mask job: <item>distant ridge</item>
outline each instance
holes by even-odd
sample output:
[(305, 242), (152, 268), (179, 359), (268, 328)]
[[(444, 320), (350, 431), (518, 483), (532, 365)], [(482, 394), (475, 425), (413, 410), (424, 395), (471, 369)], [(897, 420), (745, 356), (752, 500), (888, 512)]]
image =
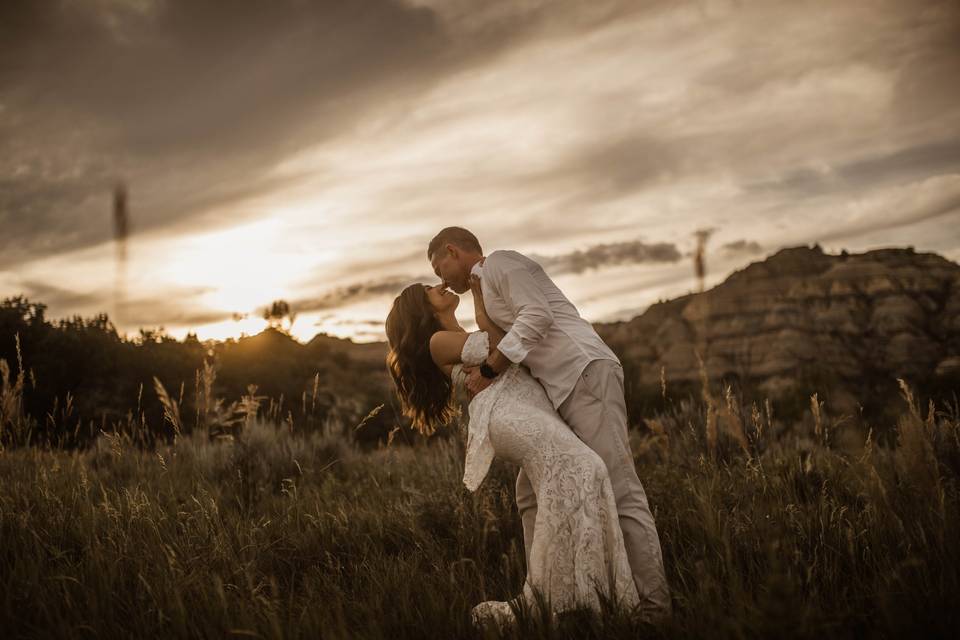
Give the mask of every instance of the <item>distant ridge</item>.
[(772, 395), (792, 388), (802, 370), (815, 368), (840, 380), (856, 383), (878, 379), (893, 381), (898, 377), (919, 383), (960, 372), (960, 266), (934, 253), (919, 253), (910, 248), (879, 249), (862, 253), (827, 254), (818, 246), (785, 248), (730, 275), (724, 282), (703, 293), (687, 295), (654, 305), (630, 321), (595, 324), (598, 333), (631, 366), (639, 384), (658, 385), (662, 368), (668, 380), (697, 381), (700, 374), (695, 348), (702, 352), (709, 377), (748, 380)]

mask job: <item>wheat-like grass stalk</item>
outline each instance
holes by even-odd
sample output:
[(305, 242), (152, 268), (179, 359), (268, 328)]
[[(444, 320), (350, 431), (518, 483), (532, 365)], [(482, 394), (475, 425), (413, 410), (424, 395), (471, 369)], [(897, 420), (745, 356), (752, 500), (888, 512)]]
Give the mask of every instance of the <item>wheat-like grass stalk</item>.
[(763, 429), (763, 422), (761, 413), (759, 408), (755, 402), (751, 402), (751, 424), (756, 435), (755, 437), (758, 442)]
[(195, 413), (194, 428), (198, 430), (201, 426), (201, 406), (202, 402), (200, 376), (200, 370), (195, 370), (194, 392), (195, 404)]
[(2, 450), (6, 439), (16, 443), (27, 440), (32, 427), (30, 418), (25, 414), (23, 404), (23, 397), (25, 386), (25, 378), (19, 333), (15, 333), (15, 342), (18, 370), (16, 378), (11, 381), (11, 372), (8, 364), (5, 359), (0, 359), (0, 450)]
[(824, 403), (818, 399), (818, 393), (814, 393), (810, 398), (810, 403), (811, 411), (814, 421), (814, 432), (818, 443), (825, 446), (827, 445), (827, 439), (828, 435), (826, 426), (823, 420), (822, 411)]
[(653, 447), (658, 447), (663, 455), (667, 455), (670, 450), (670, 441), (669, 434), (662, 421), (656, 418), (647, 418), (645, 422), (653, 435), (642, 442), (637, 452), (641, 455)]
[(767, 430), (772, 432), (773, 422), (773, 408), (771, 400), (769, 398), (765, 398), (764, 407), (764, 412), (766, 420), (766, 424), (765, 427)]
[(899, 416), (897, 424), (897, 449), (895, 453), (896, 462), (902, 476), (915, 486), (929, 495), (938, 495), (940, 490), (940, 480), (935, 453), (932, 446), (934, 423), (929, 417), (925, 420), (917, 407), (913, 393), (905, 381), (898, 377), (898, 382), (902, 395), (908, 406), (907, 412)]
[(2, 448), (4, 439), (5, 432), (12, 427), (19, 420), (20, 410), (20, 396), (17, 383), (11, 385), (10, 380), (10, 369), (5, 359), (0, 359), (0, 448)]
[(180, 414), (179, 405), (177, 401), (170, 397), (164, 386), (158, 378), (154, 375), (153, 379), (156, 393), (164, 409), (164, 419), (172, 425), (175, 433), (175, 437), (180, 435), (182, 431), (182, 424)]
[(726, 431), (737, 441), (743, 452), (747, 454), (748, 459), (751, 455), (749, 444), (745, 431), (742, 418), (738, 404), (735, 399), (731, 386), (727, 385), (725, 389), (725, 405), (724, 412)]
[(242, 396), (236, 410), (243, 418), (242, 424), (245, 429), (257, 417), (262, 401), (268, 397), (255, 395), (259, 385), (251, 384), (247, 384), (247, 394)]
[(707, 451), (713, 460), (716, 458), (717, 450), (717, 432), (718, 412), (717, 403), (709, 387), (709, 382), (705, 364), (698, 350), (695, 353), (699, 366), (699, 373), (701, 381), (701, 391), (703, 400), (706, 406), (705, 434)]
[(381, 404), (371, 410), (357, 425), (354, 430), (359, 430), (367, 424), (371, 420), (378, 415), (385, 405)]
[(203, 368), (201, 376), (201, 388), (203, 396), (202, 407), (204, 425), (208, 426), (212, 409), (213, 389), (217, 374), (216, 366), (213, 362), (209, 362), (205, 360), (203, 364)]

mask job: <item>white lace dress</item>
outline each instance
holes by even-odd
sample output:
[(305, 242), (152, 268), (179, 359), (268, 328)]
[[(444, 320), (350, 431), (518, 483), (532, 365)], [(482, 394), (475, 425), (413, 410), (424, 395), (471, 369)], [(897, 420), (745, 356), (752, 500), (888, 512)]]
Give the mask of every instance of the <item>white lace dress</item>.
[[(639, 601), (625, 549), (614, 496), (607, 469), (599, 455), (582, 442), (557, 413), (540, 383), (524, 367), (513, 364), (470, 401), (464, 482), (471, 492), (481, 484), (495, 455), (522, 466), (536, 491), (538, 507), (526, 579), (521, 596), (532, 609), (536, 609), (535, 588), (550, 602), (553, 615), (578, 605), (600, 610), (600, 601), (595, 585), (606, 598), (619, 600), (622, 605), (635, 606)], [(473, 607), (472, 618), (478, 626), (490, 621), (503, 625), (514, 621), (514, 613), (508, 601), (485, 601)], [(468, 335), (460, 357), (465, 365), (479, 365), (490, 352), (487, 332), (477, 331)], [(452, 372), (454, 385), (462, 385), (466, 378), (462, 365), (454, 365)]]

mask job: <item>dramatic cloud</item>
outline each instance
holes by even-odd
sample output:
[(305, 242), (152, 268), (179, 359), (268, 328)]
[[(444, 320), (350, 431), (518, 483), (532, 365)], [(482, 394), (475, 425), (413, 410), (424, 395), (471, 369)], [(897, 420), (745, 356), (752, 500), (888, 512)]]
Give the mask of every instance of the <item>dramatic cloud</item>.
[(403, 93), (424, 67), (443, 67), (446, 42), (432, 11), (391, 0), (312, 1), (276, 0), (239, 0), (228, 5), (215, 0), (162, 0), (139, 2), (64, 3), (51, 0), (6, 0), (0, 7), (0, 138), (6, 150), (0, 162), (0, 226), (4, 227), (0, 250), (4, 263), (44, 253), (89, 245), (107, 239), (108, 189), (121, 176), (129, 182), (140, 231), (188, 218), (198, 229), (202, 213), (216, 204), (230, 204), (278, 188), (284, 183), (263, 176), (268, 168), (304, 144), (339, 135), (377, 102), (376, 93)]
[(210, 288), (196, 288), (173, 292), (163, 296), (135, 295), (116, 303), (110, 295), (105, 296), (100, 292), (77, 292), (44, 283), (25, 280), (20, 282), (19, 290), (32, 301), (44, 303), (51, 309), (75, 309), (78, 313), (70, 315), (89, 315), (116, 309), (116, 313), (109, 315), (114, 323), (120, 321), (135, 326), (193, 326), (224, 321), (231, 317), (228, 312), (199, 309), (193, 302), (203, 294), (208, 292)]
[(125, 306), (130, 318), (173, 326), (211, 318), (210, 335), (254, 330), (255, 310), (280, 297), (314, 310), (296, 324), (349, 333), (350, 322), (384, 316), (393, 294), (427, 270), (425, 245), (438, 229), (454, 223), (474, 230), (487, 252), (505, 247), (540, 256), (587, 318), (609, 318), (691, 290), (694, 231), (713, 227), (707, 258), (710, 282), (779, 247), (820, 242), (828, 250), (904, 245), (960, 257), (960, 122), (960, 6), (954, 0), (730, 1), (426, 0), (156, 0), (77, 2), (7, 0), (0, 9), (0, 295), (30, 290), (51, 300), (51, 315), (111, 308), (110, 189), (121, 178), (130, 186), (132, 287), (147, 301), (173, 299), (177, 305)]
[[(298, 300), (291, 305), (299, 312), (310, 311), (320, 311), (338, 308), (375, 297), (388, 295), (397, 296), (406, 286), (419, 282), (436, 282), (436, 276), (431, 274), (418, 277), (392, 277), (376, 281), (363, 282), (337, 288), (318, 297)], [(343, 324), (339, 320), (331, 324)]]
[(64, 3), (54, 0), (8, 0), (0, 5), (0, 137), (5, 152), (0, 159), (0, 267), (44, 254), (89, 246), (109, 239), (107, 220), (110, 189), (119, 178), (128, 181), (138, 232), (180, 225), (192, 230), (263, 215), (249, 206), (249, 199), (289, 187), (301, 176), (269, 177), (268, 170), (302, 147), (345, 136), (366, 116), (409, 102), (447, 75), (482, 62), (527, 36), (574, 32), (630, 13), (623, 3), (601, 2), (588, 9), (573, 1), (518, 5), (510, 2), (473, 3), (382, 0), (237, 0), (225, 6), (220, 0), (155, 0)]
[[(595, 270), (610, 266), (649, 263), (678, 262), (682, 256), (674, 245), (666, 243), (645, 243), (640, 241), (596, 245), (565, 254), (553, 256), (542, 256), (531, 254), (531, 258), (537, 261), (552, 278), (568, 274), (581, 274), (589, 270)], [(319, 311), (335, 309), (380, 296), (396, 296), (407, 286), (414, 283), (437, 283), (435, 274), (425, 274), (418, 276), (391, 276), (376, 280), (355, 283), (335, 288), (316, 297), (297, 300), (292, 305), (298, 312)], [(323, 316), (322, 322), (333, 325), (342, 324), (342, 321), (332, 320), (331, 316)]]
[(41, 302), (53, 308), (82, 308), (103, 300), (102, 297), (90, 292), (76, 292), (64, 289), (47, 283), (24, 280), (20, 282), (20, 291), (27, 297), (36, 302)]
[(594, 270), (613, 265), (676, 262), (683, 257), (675, 245), (668, 243), (658, 243), (648, 244), (641, 241), (626, 242), (596, 245), (584, 250), (580, 250), (557, 256), (530, 256), (535, 260), (552, 276), (567, 274), (580, 274), (588, 270)]
[(960, 173), (960, 135), (954, 139), (900, 149), (894, 152), (875, 154), (859, 158), (838, 166), (822, 165), (818, 168), (804, 168), (786, 172), (773, 181), (752, 185), (748, 188), (761, 190), (768, 189), (796, 197), (817, 193), (843, 190), (866, 189), (879, 184), (902, 183), (937, 175)]

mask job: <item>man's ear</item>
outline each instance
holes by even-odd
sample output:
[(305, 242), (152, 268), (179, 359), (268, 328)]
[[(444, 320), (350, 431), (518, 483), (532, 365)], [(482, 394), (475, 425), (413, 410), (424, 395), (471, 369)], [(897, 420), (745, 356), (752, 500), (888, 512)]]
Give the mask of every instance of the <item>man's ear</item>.
[(453, 257), (456, 261), (459, 257), (459, 247), (453, 244), (447, 243), (445, 247), (451, 257)]

